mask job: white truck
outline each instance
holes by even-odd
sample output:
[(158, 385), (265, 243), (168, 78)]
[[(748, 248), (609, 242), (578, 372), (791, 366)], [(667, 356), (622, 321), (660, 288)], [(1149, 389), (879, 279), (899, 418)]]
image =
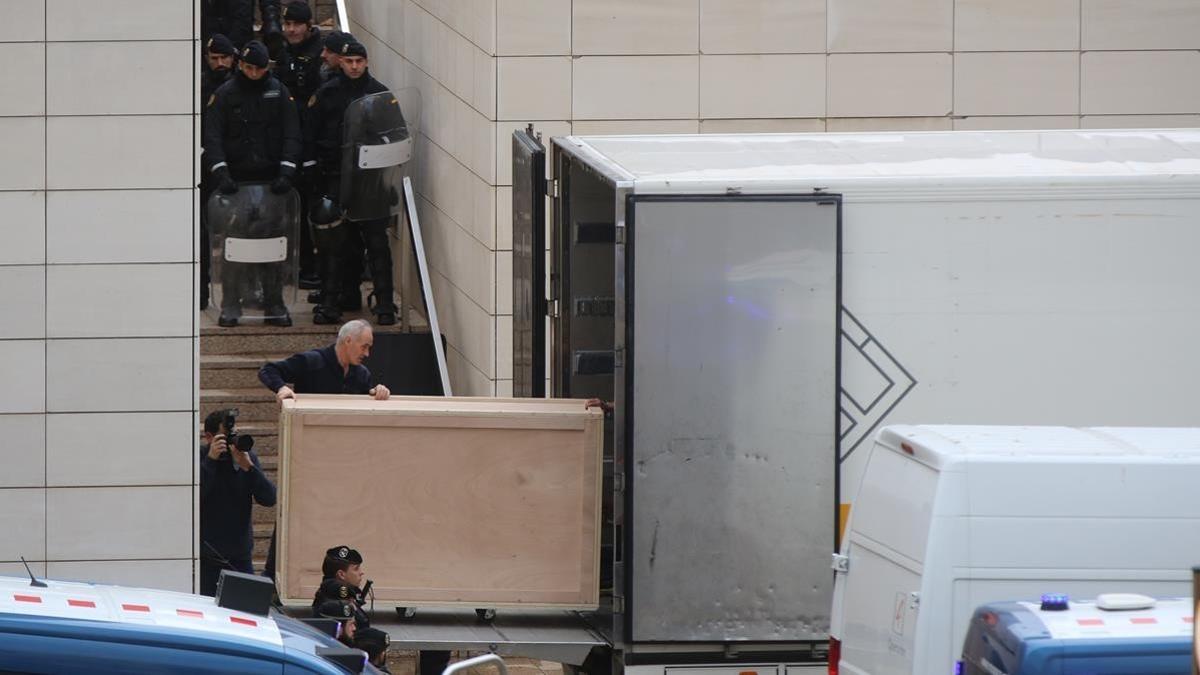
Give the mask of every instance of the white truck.
[(865, 454), (866, 467), (840, 553), (834, 556), (836, 573), (831, 632), (831, 672), (840, 675), (953, 675), (976, 606), (1004, 600), (1037, 600), (1044, 594), (1065, 594), (1078, 600), (1113, 591), (1163, 597), (1190, 595), (1192, 566), (1200, 559), (1200, 500), (1195, 497), (1200, 480), (1200, 428), (1096, 428), (1092, 427), (886, 426)]

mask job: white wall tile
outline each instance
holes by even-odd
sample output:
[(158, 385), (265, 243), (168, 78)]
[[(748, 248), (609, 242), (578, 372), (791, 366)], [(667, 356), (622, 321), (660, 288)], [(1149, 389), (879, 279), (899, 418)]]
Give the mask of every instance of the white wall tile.
[(512, 186), (501, 186), (496, 188), (496, 250), (511, 250), (513, 238), (512, 225)]
[(48, 44), (46, 50), (47, 104), (50, 115), (141, 114), (187, 114), (193, 112), (193, 79), (179, 76), (193, 68), (192, 41), (149, 41), (145, 42), (69, 42)]
[(495, 389), (493, 381), (458, 350), (452, 346), (447, 351), (447, 363), (452, 389), (455, 395), (462, 396), (493, 396)]
[(1188, 115), (1086, 115), (1082, 117), (1080, 127), (1086, 129), (1158, 128), (1191, 128), (1200, 127), (1200, 114), (1190, 114)]
[(0, 445), (0, 464), (4, 469), (0, 474), (0, 488), (27, 487), (41, 487), (45, 485), (46, 416), (39, 414), (0, 414), (0, 439), (5, 439)]
[(699, 50), (699, 0), (573, 0), (572, 49), (575, 55), (674, 54), (696, 54)]
[(46, 371), (46, 343), (42, 340), (0, 340), (0, 373), (5, 374), (0, 380), (0, 413), (40, 413), (46, 410), (45, 393)]
[(511, 380), (513, 376), (513, 319), (511, 315), (496, 317), (497, 353), (497, 379)]
[(1200, 110), (1200, 83), (1195, 76), (1200, 70), (1200, 51), (1161, 51), (1157, 52), (1086, 52), (1081, 56), (1082, 80), (1082, 112), (1086, 114), (1153, 114), (1190, 113)]
[[(496, 309), (496, 314), (513, 314), (513, 252), (509, 251), (497, 251), (496, 256), (496, 294), (497, 298)], [(505, 377), (501, 375), (497, 377)]]
[(828, 58), (828, 116), (833, 117), (940, 116), (951, 112), (952, 62), (950, 54), (834, 54)]
[(47, 39), (54, 41), (95, 40), (190, 40), (193, 36), (194, 13), (192, 3), (157, 0), (104, 0), (103, 12), (87, 13), (95, 7), (84, 0), (45, 0), (46, 10)]
[(0, 532), (4, 532), (6, 536), (0, 538), (0, 561), (18, 561), (23, 556), (27, 559), (44, 559), (46, 548), (46, 490), (40, 489), (0, 489)]
[(547, 119), (565, 119), (571, 116), (571, 96), (572, 84), (571, 61), (570, 57), (499, 57), (497, 61), (497, 119), (502, 120)]
[(571, 3), (560, 0), (497, 0), (496, 52), (502, 56), (537, 55), (569, 55), (571, 51)]
[[(190, 485), (193, 480), (193, 470), (198, 453), (191, 412), (171, 413), (92, 413), (47, 415), (45, 429), (45, 480), (49, 486)], [(97, 452), (99, 446), (108, 447), (109, 452)]]
[(495, 145), (497, 150), (496, 180), (498, 185), (512, 185), (512, 133), (517, 130), (524, 130), (529, 123), (533, 123), (535, 132), (541, 132), (543, 145), (547, 145), (547, 178), (549, 174), (548, 169), (550, 155), (549, 146), (551, 137), (569, 135), (573, 132), (571, 122), (563, 121), (540, 121), (531, 120), (527, 121), (502, 122), (497, 123)]
[(0, 62), (7, 64), (3, 76), (4, 96), (0, 98), (0, 116), (25, 116), (45, 114), (46, 71), (45, 73), (46, 47), (41, 43), (0, 43)]
[(440, 323), (448, 343), (486, 379), (490, 379), (494, 371), (494, 356), (495, 340), (492, 316), (458, 288), (439, 271), (434, 270), (430, 276)]
[(898, 52), (951, 51), (953, 42), (953, 0), (907, 0), (903, 2), (892, 0), (828, 0), (828, 48), (830, 52)]
[[(9, 576), (27, 576), (27, 571), (24, 564), (18, 561), (16, 562), (0, 562), (0, 575)], [(47, 578), (46, 569), (46, 563), (43, 561), (36, 561), (30, 560), (26, 555), (26, 561), (33, 574), (40, 579)]]
[(954, 50), (959, 51), (1029, 51), (1078, 50), (1080, 42), (1080, 0), (956, 0)]
[(45, 220), (45, 193), (37, 191), (16, 191), (12, 192), (0, 192), (0, 213), (5, 214), (3, 225), (4, 246), (0, 246), (0, 265), (13, 264), (39, 264), (45, 262)]
[(0, 266), (0, 289), (4, 289), (0, 296), (0, 339), (37, 338), (45, 338), (46, 268), (39, 265), (23, 266)]
[(45, 151), (46, 137), (46, 120), (42, 117), (20, 117), (8, 118), (0, 117), (0, 148), (4, 148), (5, 156), (12, 158), (21, 158), (21, 161), (0, 162), (0, 190), (39, 190), (45, 188), (46, 155)]
[(827, 132), (832, 133), (877, 132), (912, 131), (946, 131), (952, 129), (952, 121), (950, 117), (900, 117), (878, 118), (830, 118), (826, 120)]
[[(192, 340), (187, 338), (159, 338), (155, 339), (102, 339), (50, 340), (46, 342), (47, 365), (45, 378), (49, 388), (47, 400), (51, 412), (110, 411), (176, 411), (192, 409), (193, 403), (193, 357)], [(191, 303), (190, 298), (177, 301)]]
[(511, 398), (513, 395), (513, 380), (497, 380), (495, 383), (495, 397)]
[(48, 577), (58, 580), (76, 581), (100, 584), (115, 584), (143, 588), (148, 588), (190, 593), (192, 589), (193, 563), (190, 559), (176, 560), (123, 560), (101, 561), (52, 561), (48, 563)]
[(706, 54), (824, 53), (826, 42), (826, 0), (700, 0), (700, 53)]
[(46, 198), (46, 253), (51, 263), (81, 263), (190, 262), (193, 256), (193, 228), (192, 224), (193, 190), (160, 190), (52, 191)]
[(1121, 50), (1200, 49), (1200, 4), (1192, 0), (1139, 0), (1133, 3), (1126, 0), (1082, 0), (1082, 49), (1087, 50)]
[(52, 488), (46, 490), (47, 560), (88, 560), (158, 558), (188, 558), (192, 553), (192, 487), (136, 487)]
[(497, 85), (496, 58), (481, 51), (476, 51), (474, 59), (474, 73), (471, 105), (487, 118), (492, 120), (496, 118)]
[(1032, 52), (1010, 53), (981, 52), (956, 54), (954, 64), (954, 114), (959, 115), (1044, 115), (1077, 114), (1079, 110), (1079, 55), (1074, 52)]
[[(163, 116), (52, 117), (48, 119), (47, 142), (47, 174), (50, 189), (189, 188), (194, 185), (193, 152), (193, 119), (190, 115)], [(129, 152), (130, 148), (145, 148), (146, 152)]]
[(1079, 115), (1062, 115), (1060, 116), (978, 116), (953, 119), (953, 130), (1011, 130), (1034, 129), (1079, 129)]
[(708, 119), (699, 121), (699, 133), (808, 133), (825, 131), (825, 120), (821, 118), (794, 119)]
[(486, 248), (494, 250), (498, 247), (494, 237), (496, 207), (495, 200), (496, 187), (480, 181), (475, 181), (471, 196), (473, 201), (475, 214), (474, 221), (477, 233), (486, 237), (480, 241)]
[(618, 56), (614, 57), (585, 57), (573, 59), (573, 111), (574, 119), (695, 119), (698, 115), (698, 56)]
[(572, 134), (579, 135), (629, 135), (652, 134), (694, 134), (699, 132), (699, 121), (695, 119), (614, 120), (598, 120), (577, 120), (571, 123)]
[(422, 200), (420, 213), (423, 239), (430, 268), (441, 273), (485, 312), (492, 312), (494, 304), (494, 260), (490, 250), (426, 201)]
[(45, 39), (45, 24), (46, 0), (0, 0), (0, 16), (4, 17), (4, 21), (0, 23), (0, 42), (15, 42), (19, 41), (40, 42)]
[(191, 335), (195, 318), (194, 303), (186, 301), (193, 293), (193, 267), (190, 263), (165, 264), (53, 265), (46, 269), (47, 333), (51, 338), (94, 337), (178, 337)]
[(756, 55), (745, 55), (700, 56), (700, 92), (699, 115), (705, 118), (756, 118), (819, 117), (825, 114), (825, 95), (826, 55)]

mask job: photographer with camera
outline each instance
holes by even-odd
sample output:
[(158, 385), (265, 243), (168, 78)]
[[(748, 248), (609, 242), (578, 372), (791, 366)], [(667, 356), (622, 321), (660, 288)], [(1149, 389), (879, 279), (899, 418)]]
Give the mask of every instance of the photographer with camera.
[(236, 433), (237, 409), (215, 411), (205, 418), (203, 433), (204, 442), (200, 449), (200, 514), (201, 566), (200, 594), (215, 595), (217, 580), (222, 569), (253, 573), (251, 558), (253, 545), (252, 516), (252, 502), (268, 508), (276, 504), (276, 487), (265, 475), (253, 450), (253, 437)]

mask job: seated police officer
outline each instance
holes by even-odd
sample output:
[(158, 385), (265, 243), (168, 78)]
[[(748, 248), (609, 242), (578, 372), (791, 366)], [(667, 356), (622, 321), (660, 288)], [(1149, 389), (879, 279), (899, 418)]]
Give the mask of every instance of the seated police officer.
[[(302, 149), (299, 119), (293, 99), (287, 87), (268, 72), (269, 61), (266, 47), (261, 42), (251, 41), (242, 51), (238, 72), (208, 99), (205, 116), (204, 154), (217, 190), (228, 195), (239, 191), (238, 182), (269, 181), (271, 193), (285, 196), (290, 190)], [(241, 313), (242, 294), (249, 296), (252, 289), (248, 279), (236, 279), (236, 265), (222, 265), (223, 275), (227, 270), (231, 276), (223, 279), (221, 316), (218, 323), (222, 326), (236, 326)], [(292, 322), (282, 298), (282, 277), (268, 270), (261, 277), (267, 323), (289, 327)]]
[(234, 415), (228, 409), (209, 413), (204, 422), (203, 443), (200, 449), (200, 492), (201, 594), (215, 595), (217, 581), (222, 568), (253, 574), (251, 558), (253, 546), (252, 502), (268, 508), (276, 504), (276, 487), (264, 473), (250, 443), (234, 441), (232, 445), (227, 442)]
[(315, 616), (325, 616), (330, 607), (329, 602), (341, 603), (349, 608), (354, 624), (354, 634), (350, 645), (366, 652), (374, 665), (381, 666), (386, 663), (386, 652), (391, 639), (386, 632), (371, 627), (369, 617), (363, 610), (370, 582), (366, 581), (364, 586), (365, 575), (362, 570), (362, 558), (358, 551), (342, 544), (328, 549), (322, 564), (323, 581), (314, 596), (313, 609)]

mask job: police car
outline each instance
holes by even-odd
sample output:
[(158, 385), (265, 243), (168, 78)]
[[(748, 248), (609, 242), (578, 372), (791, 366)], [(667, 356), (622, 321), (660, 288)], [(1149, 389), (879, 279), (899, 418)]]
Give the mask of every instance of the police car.
[(247, 673), (276, 675), (378, 673), (361, 651), (346, 648), (336, 638), (341, 625), (329, 620), (309, 622), (289, 618), (269, 608), (269, 603), (245, 597), (263, 598), (260, 588), (238, 599), (235, 584), (223, 582), (225, 601), (199, 595), (107, 585), (37, 580), (32, 578), (0, 577), (0, 672), (47, 673)]

